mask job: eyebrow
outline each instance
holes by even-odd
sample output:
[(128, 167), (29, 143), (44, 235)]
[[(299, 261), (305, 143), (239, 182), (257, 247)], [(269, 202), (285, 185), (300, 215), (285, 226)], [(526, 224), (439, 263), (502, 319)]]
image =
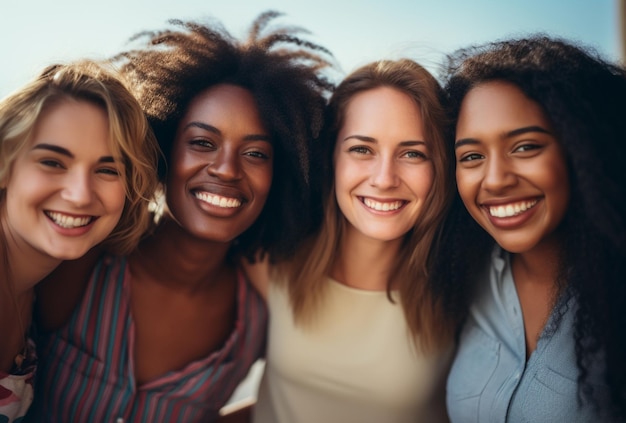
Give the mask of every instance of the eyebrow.
[[(371, 137), (360, 135), (351, 135), (344, 138), (341, 142), (345, 142), (351, 139), (356, 139), (363, 142), (372, 143), (377, 143), (376, 139)], [(426, 145), (426, 142), (421, 140), (407, 140), (400, 142), (400, 146)]]
[[(512, 130), (504, 134), (504, 138), (510, 138), (521, 135), (526, 133), (537, 132), (552, 135), (551, 132), (539, 126), (533, 125)], [(465, 139), (460, 139), (455, 142), (455, 149), (456, 149), (465, 145), (475, 145), (479, 144), (479, 141), (473, 138), (463, 138)]]
[[(41, 143), (34, 146), (32, 150), (44, 150), (53, 152), (67, 157), (71, 159), (75, 158), (74, 154), (67, 149), (63, 147), (57, 145), (44, 143)], [(115, 163), (114, 157), (110, 156), (103, 156), (97, 161), (100, 163)]]
[[(216, 127), (212, 125), (201, 122), (196, 121), (192, 121), (184, 126), (183, 131), (193, 127), (199, 128), (204, 130), (216, 134), (214, 135), (222, 136), (222, 132)], [(263, 134), (250, 134), (242, 138), (246, 141), (264, 141), (271, 142), (271, 137), (267, 135)]]

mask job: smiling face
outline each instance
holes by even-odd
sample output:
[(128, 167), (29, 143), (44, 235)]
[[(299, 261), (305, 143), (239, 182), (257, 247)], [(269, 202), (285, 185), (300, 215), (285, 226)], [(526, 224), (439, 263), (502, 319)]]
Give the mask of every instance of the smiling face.
[(456, 175), (459, 193), (466, 207), (475, 220), (506, 250), (516, 253), (529, 252), (549, 239), (563, 218), (569, 201), (569, 180), (564, 154), (547, 118), (539, 105), (530, 99), (516, 86), (506, 82), (488, 82), (471, 89), (462, 102), (456, 130), (456, 154), (457, 166)]
[(345, 112), (344, 122), (337, 139), (334, 153), (336, 198), (339, 206), (348, 223), (348, 230), (369, 238), (384, 241), (399, 240), (414, 227), (433, 181), (433, 167), (429, 158), (429, 150), (423, 136), (423, 125), (419, 107), (408, 95), (390, 87), (381, 87), (356, 94), (349, 102)]
[(122, 214), (125, 202), (125, 192), (123, 178), (123, 165), (113, 157), (110, 149), (108, 119), (103, 109), (86, 101), (62, 100), (42, 112), (34, 130), (34, 136), (18, 155), (12, 165), (11, 171), (5, 184), (6, 190), (5, 212), (3, 218), (6, 239), (22, 252), (33, 251), (57, 259), (75, 259), (83, 255), (92, 247), (107, 237), (116, 226)]
[(230, 84), (221, 84), (210, 88), (198, 95), (190, 104), (179, 124), (172, 153), (166, 191), (168, 208), (175, 219), (190, 234), (202, 239), (220, 242), (230, 242), (251, 226), (261, 213), (270, 190), (272, 180), (273, 150), (268, 132), (262, 122), (253, 96), (248, 90)]

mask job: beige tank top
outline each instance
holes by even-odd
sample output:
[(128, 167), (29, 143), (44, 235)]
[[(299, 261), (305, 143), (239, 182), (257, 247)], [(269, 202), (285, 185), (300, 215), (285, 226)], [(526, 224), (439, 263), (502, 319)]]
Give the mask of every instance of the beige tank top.
[(270, 315), (269, 340), (266, 365), (254, 411), (254, 423), (366, 423), (370, 422), (387, 423), (446, 422), (447, 418), (445, 410), (445, 381), (451, 362), (451, 350), (425, 355), (417, 351), (410, 336), (401, 306), (390, 302), (386, 292), (360, 290), (329, 280), (329, 288), (315, 325), (310, 327), (295, 326), (286, 291), (271, 284), (268, 296)]

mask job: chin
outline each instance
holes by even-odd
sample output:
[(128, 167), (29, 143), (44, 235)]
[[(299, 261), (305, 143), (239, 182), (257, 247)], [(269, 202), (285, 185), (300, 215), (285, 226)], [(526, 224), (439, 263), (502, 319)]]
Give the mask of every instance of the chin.
[(499, 241), (496, 237), (497, 244), (503, 249), (511, 253), (517, 254), (521, 254), (529, 251), (536, 247), (537, 243), (525, 241), (503, 240)]
[(88, 249), (69, 249), (71, 250), (65, 249), (66, 250), (58, 249), (60, 250), (55, 250), (54, 254), (48, 254), (53, 258), (63, 261), (68, 260), (73, 260), (77, 259), (81, 257), (87, 253)]

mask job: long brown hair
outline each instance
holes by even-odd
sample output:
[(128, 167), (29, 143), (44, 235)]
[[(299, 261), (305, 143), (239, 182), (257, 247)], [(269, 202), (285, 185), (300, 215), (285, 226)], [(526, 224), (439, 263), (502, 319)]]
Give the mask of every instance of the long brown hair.
[(383, 86), (396, 89), (410, 96), (419, 107), (424, 125), (424, 134), (430, 152), (434, 173), (433, 184), (423, 206), (421, 214), (414, 227), (406, 236), (387, 285), (390, 294), (390, 280), (397, 287), (401, 304), (411, 333), (423, 349), (430, 349), (447, 344), (452, 337), (455, 325), (447, 320), (428, 283), (428, 277), (431, 260), (431, 246), (435, 240), (452, 195), (452, 175), (445, 151), (446, 114), (443, 105), (441, 87), (432, 75), (420, 65), (408, 59), (377, 61), (361, 67), (348, 76), (336, 89), (329, 103), (327, 125), (323, 140), (323, 151), (320, 156), (323, 163), (319, 166), (323, 187), (324, 215), (320, 230), (303, 244), (294, 259), (276, 266), (276, 279), (287, 286), (296, 321), (300, 324), (307, 324), (313, 320), (315, 313), (323, 299), (328, 276), (337, 254), (345, 226), (345, 220), (337, 203), (334, 190), (334, 176), (332, 166), (332, 154), (338, 132), (343, 124), (347, 105), (356, 94)]

